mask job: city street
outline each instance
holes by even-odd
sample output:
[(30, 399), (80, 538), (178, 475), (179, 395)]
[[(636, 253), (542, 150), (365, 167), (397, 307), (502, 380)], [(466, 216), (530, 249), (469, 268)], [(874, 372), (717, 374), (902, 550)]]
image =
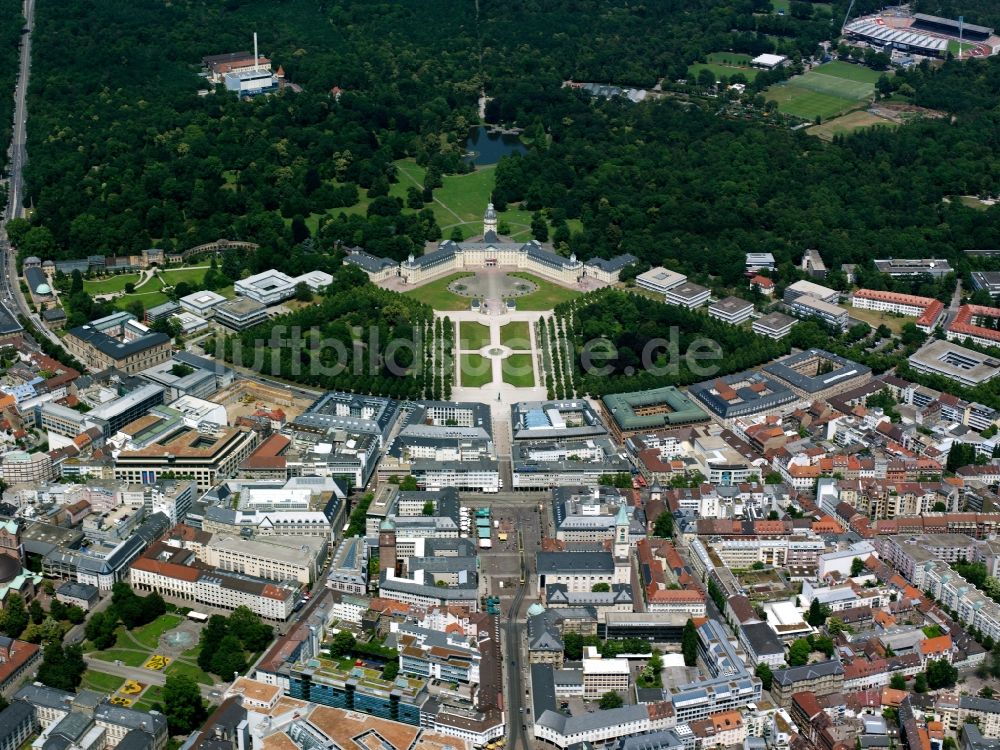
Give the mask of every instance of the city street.
[[(519, 747), (528, 750), (532, 747), (531, 734), (522, 727), (530, 727), (530, 704), (526, 704), (525, 695), (529, 683), (526, 624), (526, 610), (538, 596), (534, 588), (535, 554), (540, 548), (543, 533), (547, 534), (549, 511), (548, 499), (552, 496), (548, 492), (508, 493), (486, 498), (481, 495), (462, 495), (463, 505), (471, 507), (490, 506), (493, 519), (512, 526), (514, 530), (507, 543), (496, 543), (495, 548), (480, 551), (481, 571), (488, 595), (495, 595), (501, 598), (502, 646), (505, 656), (504, 673), (508, 716), (508, 732), (507, 749), (512, 750)], [(523, 546), (518, 548), (518, 531)]]
[[(139, 667), (131, 667), (121, 664), (99, 660), (85, 653), (84, 659), (89, 669), (134, 680), (141, 683), (163, 686), (167, 676), (162, 672), (150, 670)], [(224, 683), (217, 683), (213, 685), (199, 685), (202, 696), (213, 703), (218, 703), (221, 694), (229, 685)]]

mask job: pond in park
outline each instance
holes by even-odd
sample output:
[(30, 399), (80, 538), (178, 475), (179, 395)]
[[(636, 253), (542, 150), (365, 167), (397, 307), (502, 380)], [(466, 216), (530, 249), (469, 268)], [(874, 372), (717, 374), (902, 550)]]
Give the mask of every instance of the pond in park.
[(496, 132), (485, 126), (479, 126), (471, 129), (469, 138), (466, 144), (466, 149), (472, 164), (478, 166), (496, 164), (502, 156), (514, 153), (525, 153), (527, 149), (520, 139), (518, 135)]

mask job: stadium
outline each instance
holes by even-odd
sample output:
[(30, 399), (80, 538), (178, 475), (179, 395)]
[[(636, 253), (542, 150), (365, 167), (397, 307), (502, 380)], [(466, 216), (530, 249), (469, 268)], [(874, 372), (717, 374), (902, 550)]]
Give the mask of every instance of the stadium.
[(844, 36), (851, 40), (862, 41), (888, 52), (893, 50), (930, 57), (945, 57), (950, 51), (957, 56), (960, 50), (963, 57), (985, 57), (995, 54), (1000, 48), (1000, 39), (991, 28), (940, 17), (918, 13), (910, 15), (887, 12), (858, 18), (846, 24), (843, 29)]

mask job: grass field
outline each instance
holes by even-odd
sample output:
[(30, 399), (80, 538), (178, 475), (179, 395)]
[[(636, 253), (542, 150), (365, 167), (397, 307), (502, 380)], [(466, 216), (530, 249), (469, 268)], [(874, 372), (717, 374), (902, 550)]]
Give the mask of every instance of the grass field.
[[(179, 283), (185, 282), (193, 286), (199, 286), (203, 283), (205, 274), (208, 269), (204, 267), (199, 268), (193, 267), (188, 268), (164, 269), (160, 271), (163, 283), (170, 286), (174, 286)], [(145, 291), (145, 286), (138, 290)]]
[[(457, 227), (465, 238), (481, 235), (483, 213), (492, 193), (495, 182), (495, 166), (480, 166), (472, 173), (442, 176), (442, 187), (434, 190), (434, 200), (422, 208), (431, 208), (446, 239)], [(398, 180), (390, 185), (389, 195), (404, 201), (403, 214), (412, 214), (419, 210), (405, 207), (409, 187), (422, 188), (427, 170), (410, 158), (394, 161)], [(335, 217), (341, 214), (365, 216), (372, 199), (367, 197), (366, 190), (359, 188), (359, 199), (356, 205), (312, 213), (304, 218), (310, 233), (316, 233), (322, 220), (328, 216)], [(510, 224), (512, 236), (520, 240), (530, 239), (529, 227), (531, 212), (524, 211), (515, 205), (499, 214), (499, 219)], [(569, 220), (571, 231), (579, 231), (581, 227), (579, 220)], [(728, 58), (741, 59), (750, 57), (734, 53), (718, 53)], [(755, 71), (740, 69), (750, 80)], [(284, 218), (285, 226), (291, 225), (291, 219)]]
[(961, 42), (961, 43), (956, 40), (949, 40), (947, 50), (955, 56), (957, 56), (960, 50), (964, 53), (976, 46), (971, 43)]
[(529, 323), (525, 321), (515, 321), (505, 325), (500, 328), (501, 343), (515, 350), (523, 350), (530, 348), (530, 336)]
[(149, 624), (133, 630), (130, 634), (132, 638), (152, 650), (158, 648), (160, 637), (166, 632), (174, 628), (184, 620), (180, 615), (170, 614), (164, 614)]
[(990, 205), (980, 200), (977, 196), (967, 195), (963, 195), (958, 198), (959, 202), (963, 205), (978, 211), (985, 211), (989, 209)]
[(116, 308), (120, 310), (126, 309), (130, 302), (137, 300), (141, 301), (145, 309), (149, 309), (158, 305), (162, 304), (168, 300), (168, 296), (160, 290), (160, 284), (151, 282), (147, 284), (135, 294), (121, 296), (116, 298), (113, 303)]
[(165, 671), (166, 675), (176, 675), (185, 674), (191, 677), (200, 684), (206, 685), (210, 685), (214, 683), (214, 679), (201, 670), (198, 666), (189, 664), (176, 660), (168, 665)]
[(777, 102), (780, 112), (807, 120), (814, 120), (818, 117), (827, 120), (855, 108), (874, 92), (874, 83), (882, 74), (860, 66), (834, 61), (814, 69), (802, 75), (771, 87), (765, 93), (766, 98)]
[(83, 675), (82, 680), (82, 687), (100, 692), (109, 694), (114, 692), (125, 682), (125, 678), (87, 669)]
[(723, 76), (728, 78), (737, 73), (744, 75), (748, 82), (752, 82), (756, 77), (758, 73), (757, 69), (750, 67), (751, 56), (747, 54), (731, 52), (715, 52), (706, 56), (706, 63), (696, 63), (688, 67), (688, 75), (690, 79), (696, 77), (702, 69), (708, 69), (716, 75), (716, 81)]
[(447, 276), (410, 291), (404, 292), (405, 295), (413, 297), (429, 305), (436, 310), (445, 311), (465, 310), (469, 309), (471, 303), (470, 299), (457, 295), (449, 291), (447, 287), (451, 282), (457, 279), (475, 275), (468, 272), (462, 272)]
[(483, 213), (492, 193), (495, 181), (495, 169), (491, 167), (481, 167), (470, 173), (444, 177), (442, 187), (435, 192), (435, 198), (446, 205), (455, 216), (454, 221), (467, 221), (481, 223)]
[(462, 386), (471, 388), (483, 386), (492, 382), (492, 366), (490, 361), (478, 354), (460, 354), (460, 377)]
[(863, 110), (857, 110), (807, 129), (807, 132), (829, 142), (837, 134), (848, 134), (868, 127), (879, 126), (894, 128), (898, 127), (897, 123), (875, 115)]
[(464, 321), (459, 324), (458, 347), (460, 349), (478, 350), (490, 344), (490, 328), (480, 323), (467, 321)]
[(96, 295), (113, 293), (123, 291), (127, 283), (137, 283), (141, 275), (132, 273), (113, 276), (99, 280), (83, 280), (84, 290), (91, 295)]
[(397, 182), (390, 185), (389, 196), (401, 198), (405, 202), (407, 196), (408, 188), (413, 187), (422, 188), (426, 172), (425, 168), (417, 164), (414, 159), (404, 159), (393, 162), (397, 170)]
[(728, 79), (738, 73), (743, 75), (748, 82), (752, 82), (756, 77), (758, 72), (756, 69), (745, 67), (737, 67), (718, 64), (695, 63), (688, 67), (688, 78), (693, 79), (697, 77), (702, 70), (706, 69), (711, 71), (715, 75), (716, 81), (720, 80), (724, 77)]
[[(480, 167), (468, 174), (442, 176), (442, 187), (434, 191), (434, 201), (428, 205), (434, 213), (436, 220), (447, 238), (455, 226), (459, 227), (466, 238), (480, 233), (482, 216), (493, 190), (495, 179), (494, 167)], [(394, 162), (397, 169), (398, 181), (390, 187), (390, 195), (405, 199), (409, 187), (422, 187), (426, 171), (411, 158)]]
[(868, 83), (874, 85), (882, 75), (890, 75), (892, 74), (873, 70), (864, 66), (836, 60), (827, 63), (811, 72), (821, 72), (822, 74), (859, 82)]
[(778, 13), (779, 11), (786, 15), (790, 14), (790, 0), (771, 0), (772, 9), (774, 13)]
[(877, 328), (881, 325), (884, 325), (892, 331), (894, 335), (900, 335), (904, 324), (908, 322), (913, 322), (917, 319), (910, 317), (903, 317), (897, 316), (881, 311), (862, 309), (851, 307), (848, 310), (850, 317), (867, 323), (873, 328)]
[(529, 280), (538, 286), (538, 290), (524, 296), (515, 298), (517, 310), (552, 310), (556, 305), (569, 300), (579, 295), (579, 292), (559, 286), (528, 273), (520, 272), (512, 272), (508, 275)]
[(156, 685), (150, 685), (141, 695), (132, 708), (143, 711), (148, 711), (153, 710), (158, 703), (162, 705), (163, 693), (163, 687)]
[(502, 361), (501, 365), (503, 381), (516, 387), (533, 387), (535, 383), (532, 367), (532, 355), (528, 354), (513, 354)]

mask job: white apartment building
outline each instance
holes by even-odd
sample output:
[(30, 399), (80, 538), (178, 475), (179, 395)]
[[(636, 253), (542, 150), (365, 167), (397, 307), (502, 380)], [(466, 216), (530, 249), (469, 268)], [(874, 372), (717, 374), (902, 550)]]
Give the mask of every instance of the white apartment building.
[(451, 487), (466, 491), (477, 491), (487, 493), (498, 493), (501, 485), (498, 465), (496, 461), (485, 459), (468, 461), (442, 462), (431, 460), (417, 460), (412, 463), (412, 473), (421, 487), (431, 491)]
[(984, 637), (988, 636), (995, 640), (1000, 640), (1000, 606), (961, 576), (945, 562), (931, 559), (923, 564), (924, 590), (930, 592), (931, 596), (940, 601), (947, 607), (957, 611), (958, 619), (962, 624), (977, 628)]
[(584, 658), (582, 662), (583, 682), (583, 696), (587, 699), (595, 699), (599, 698), (609, 691), (618, 692), (628, 691), (630, 678), (630, 669), (628, 660), (621, 658), (603, 659), (594, 647), (590, 646), (585, 648)]
[(750, 319), (754, 309), (753, 303), (734, 296), (729, 296), (711, 304), (708, 308), (708, 314), (713, 317), (733, 325), (738, 325)]
[(668, 290), (665, 295), (665, 303), (685, 307), (689, 309), (695, 309), (707, 303), (711, 295), (711, 291), (707, 288), (689, 281), (683, 283), (673, 287)]
[(713, 542), (712, 547), (725, 566), (732, 569), (749, 569), (757, 562), (778, 567), (783, 567), (790, 564), (803, 564), (814, 563), (826, 549), (823, 540), (819, 538), (803, 538), (783, 537), (779, 538), (721, 539)]
[(871, 310), (918, 318), (917, 327), (927, 334), (936, 327), (944, 311), (944, 304), (936, 299), (927, 297), (870, 289), (860, 289), (851, 294), (851, 305), (856, 308)]
[(637, 276), (635, 280), (637, 286), (664, 295), (671, 289), (685, 282), (688, 278), (684, 275), (670, 270), (663, 267), (655, 267)]

